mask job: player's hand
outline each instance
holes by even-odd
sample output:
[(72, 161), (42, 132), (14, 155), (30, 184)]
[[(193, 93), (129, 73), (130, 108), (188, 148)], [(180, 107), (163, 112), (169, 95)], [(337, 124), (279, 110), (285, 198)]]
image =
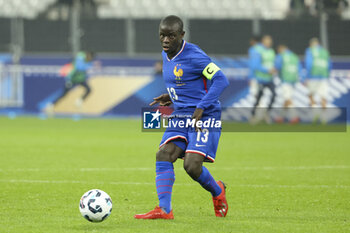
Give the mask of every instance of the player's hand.
[(168, 106), (172, 104), (171, 98), (170, 98), (169, 94), (163, 94), (157, 97), (153, 98), (154, 101), (148, 105), (152, 106), (158, 103), (159, 103), (160, 106)]
[(198, 121), (201, 119), (203, 114), (204, 110), (200, 108), (196, 108), (192, 116), (192, 119), (195, 119), (195, 128), (196, 132), (201, 131), (201, 128), (197, 128), (196, 123)]

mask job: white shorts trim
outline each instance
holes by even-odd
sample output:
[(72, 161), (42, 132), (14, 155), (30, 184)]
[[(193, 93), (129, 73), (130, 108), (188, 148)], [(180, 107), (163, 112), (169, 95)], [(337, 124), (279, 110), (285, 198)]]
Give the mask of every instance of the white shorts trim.
[(177, 136), (173, 136), (169, 138), (163, 143), (158, 147), (160, 148), (166, 144), (170, 141), (178, 138), (184, 139), (186, 142), (187, 143), (188, 143), (187, 138), (181, 135), (175, 135)]
[(199, 154), (205, 157), (206, 158), (207, 158), (213, 162), (216, 160), (209, 155), (207, 155), (203, 152), (195, 150), (186, 150), (185, 153), (192, 153)]

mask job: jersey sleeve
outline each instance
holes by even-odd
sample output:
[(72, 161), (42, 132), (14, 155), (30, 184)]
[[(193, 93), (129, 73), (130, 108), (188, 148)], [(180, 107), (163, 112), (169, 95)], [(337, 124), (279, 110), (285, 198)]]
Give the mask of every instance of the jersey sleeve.
[(196, 108), (206, 109), (218, 100), (219, 97), (223, 91), (229, 84), (229, 83), (226, 77), (222, 72), (218, 66), (203, 52), (197, 51), (192, 58), (192, 63), (195, 71), (202, 77), (206, 78), (212, 82), (210, 88), (206, 94), (197, 105)]
[[(199, 49), (195, 49), (192, 53), (191, 55), (191, 59), (192, 67), (195, 73), (199, 75), (197, 76), (201, 76), (204, 75), (203, 72), (205, 69), (212, 61), (209, 56)], [(208, 77), (210, 77), (209, 75)]]
[(248, 79), (251, 80), (254, 78), (253, 63), (253, 59), (254, 55), (256, 52), (255, 48), (254, 47), (250, 47), (250, 49), (248, 51), (248, 60), (249, 72)]
[(282, 57), (280, 54), (276, 56), (274, 64), (275, 68), (280, 72), (281, 72), (282, 66)]
[(198, 73), (198, 76), (202, 76), (209, 80), (212, 80), (217, 72), (221, 70), (220, 69), (214, 62), (213, 63), (209, 56), (204, 53), (203, 51), (197, 50), (192, 55), (191, 61), (195, 72)]
[(217, 102), (221, 94), (224, 90), (229, 84), (228, 80), (221, 70), (218, 70), (212, 78), (212, 84), (206, 94), (197, 105), (196, 107), (199, 108), (204, 109), (204, 110), (211, 106), (213, 103)]

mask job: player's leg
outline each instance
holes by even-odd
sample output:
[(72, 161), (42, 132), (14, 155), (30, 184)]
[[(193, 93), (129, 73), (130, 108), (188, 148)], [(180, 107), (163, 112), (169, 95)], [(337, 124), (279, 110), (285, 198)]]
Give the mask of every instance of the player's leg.
[(309, 94), (310, 107), (311, 106), (312, 107), (316, 105), (316, 103), (314, 99), (313, 94)]
[(326, 109), (327, 104), (328, 88), (328, 84), (326, 80), (320, 80), (319, 83), (320, 83), (317, 93), (318, 91), (318, 94), (321, 98), (321, 105), (323, 109)]
[(292, 106), (292, 100), (290, 99), (286, 99), (284, 103), (284, 108), (290, 108), (288, 107)]
[[(184, 160), (184, 168), (190, 177), (194, 180), (198, 182), (201, 186), (212, 194), (214, 206), (215, 214), (218, 217), (222, 217), (226, 216), (228, 209), (225, 192), (225, 187), (222, 181), (215, 182), (215, 180), (207, 168), (203, 166), (203, 162), (215, 162), (216, 153), (221, 133), (221, 128), (214, 128), (210, 129), (204, 128), (199, 132), (190, 132)], [(216, 119), (220, 119), (220, 115), (214, 118)]]
[(91, 92), (91, 88), (90, 87), (87, 83), (86, 81), (82, 82), (78, 84), (81, 85), (85, 90), (85, 92), (82, 97), (78, 98), (75, 103), (76, 107), (81, 108), (85, 99), (88, 97)]
[(198, 182), (201, 186), (212, 194), (212, 196), (216, 196), (220, 195), (221, 191), (221, 187), (217, 184), (215, 180), (206, 167), (203, 166), (203, 164), (205, 157), (201, 155), (194, 153), (186, 153), (185, 155), (184, 164), (184, 168), (188, 175), (194, 180)]
[(159, 207), (163, 208), (165, 212), (170, 213), (171, 209), (171, 201), (172, 189), (175, 179), (174, 169), (173, 164), (177, 159), (183, 152), (183, 149), (177, 146), (174, 142), (171, 142), (166, 144), (160, 148), (156, 155), (156, 185), (159, 202)]
[(258, 84), (256, 80), (255, 79), (251, 79), (249, 84), (250, 86), (250, 90), (249, 90), (251, 95), (255, 97), (256, 98), (258, 90)]
[(320, 85), (318, 91), (318, 95), (320, 96), (321, 100), (321, 104), (322, 110), (321, 114), (320, 119), (323, 124), (325, 124), (328, 122), (327, 109), (326, 110), (327, 106), (328, 86), (328, 82), (325, 80), (320, 80)]
[(322, 98), (321, 101), (322, 108), (325, 109), (327, 105), (327, 99), (326, 98)]
[(286, 84), (286, 90), (285, 88), (284, 93), (285, 99), (284, 108), (287, 109), (287, 113), (288, 119), (291, 124), (294, 124), (299, 123), (300, 120), (299, 119), (297, 110), (295, 105), (294, 104), (293, 99), (295, 88), (295, 83), (291, 83), (293, 84)]
[(90, 94), (91, 93), (91, 89), (87, 82), (85, 81), (81, 83), (81, 87), (82, 85), (85, 89), (85, 92), (83, 96), (82, 97), (83, 102)]
[(221, 181), (215, 181), (215, 180), (207, 168), (203, 166), (203, 164), (205, 157), (202, 155), (195, 153), (185, 153), (184, 168), (189, 176), (194, 180), (198, 182), (202, 187), (211, 193), (214, 205), (214, 209), (216, 217), (225, 217), (228, 211), (228, 205), (226, 200), (225, 187), (224, 183)]
[(281, 92), (283, 99), (283, 108), (278, 111), (278, 113), (279, 113), (277, 117), (275, 117), (275, 121), (278, 123), (280, 123), (284, 122), (285, 119), (288, 119), (289, 115), (288, 115), (289, 113), (288, 108), (292, 105), (291, 98), (292, 94), (291, 85), (287, 83), (282, 83), (281, 88), (282, 91)]
[(67, 95), (70, 90), (74, 87), (72, 83), (68, 81), (68, 82), (65, 83), (65, 86), (62, 94), (51, 103), (54, 105), (58, 102), (64, 97)]
[(261, 98), (263, 94), (264, 86), (262, 84), (258, 84), (258, 90), (255, 102), (253, 106), (252, 115), (252, 117), (254, 117), (256, 112), (256, 109), (259, 104)]
[(276, 95), (275, 86), (273, 82), (272, 82), (270, 83), (269, 83), (266, 85), (270, 90), (272, 94), (270, 101), (268, 105), (268, 110), (270, 111), (272, 108), (272, 106), (274, 102)]
[(160, 148), (156, 154), (156, 180), (155, 178), (157, 192), (159, 201), (159, 205), (153, 210), (145, 214), (140, 214), (133, 216), (137, 219), (174, 219), (171, 205), (171, 201), (172, 189), (175, 179), (173, 164), (177, 159), (179, 157), (183, 154), (186, 147), (186, 140), (185, 136), (179, 135), (172, 135), (172, 133), (168, 133), (166, 132), (163, 137)]
[(316, 80), (308, 80), (307, 83), (307, 87), (309, 91), (309, 96), (308, 94), (309, 98), (310, 106), (313, 107), (317, 104), (316, 103), (314, 99), (314, 96), (318, 88), (318, 84)]
[(266, 84), (263, 86), (267, 88), (271, 91), (271, 95), (272, 94), (267, 108), (265, 112), (264, 110), (264, 118), (266, 123), (270, 124), (272, 122), (270, 113), (276, 96), (275, 86), (273, 82), (271, 82)]

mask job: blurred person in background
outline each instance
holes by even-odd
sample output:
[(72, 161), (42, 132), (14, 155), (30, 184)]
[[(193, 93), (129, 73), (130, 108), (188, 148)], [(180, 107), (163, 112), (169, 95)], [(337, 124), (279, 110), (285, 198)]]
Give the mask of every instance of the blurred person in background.
[(283, 122), (285, 115), (288, 120), (292, 123), (298, 123), (299, 119), (294, 108), (293, 101), (293, 96), (295, 85), (300, 80), (302, 73), (302, 66), (300, 61), (297, 55), (290, 50), (285, 44), (280, 44), (277, 48), (278, 55), (276, 56), (275, 63), (275, 67), (282, 82), (282, 93), (284, 101), (283, 108), (286, 110), (289, 108), (289, 111), (282, 111), (282, 114), (275, 120), (278, 122)]
[(310, 46), (306, 49), (305, 56), (306, 80), (306, 85), (309, 90), (309, 96), (311, 108), (312, 107), (316, 106), (315, 95), (319, 96), (321, 100), (321, 105), (324, 110), (327, 105), (327, 100), (328, 90), (327, 83), (332, 65), (329, 53), (326, 49), (321, 46), (318, 38), (312, 38), (310, 41)]
[(253, 59), (256, 52), (257, 54), (257, 47), (261, 47), (262, 46), (260, 42), (260, 36), (256, 35), (252, 37), (249, 42), (250, 44), (250, 46), (248, 50), (249, 66), (249, 72), (248, 76), (250, 88), (250, 93), (254, 96), (256, 97), (258, 86), (256, 79), (254, 78)]
[(95, 56), (94, 52), (87, 51), (85, 52), (79, 52), (76, 56), (73, 62), (64, 66), (61, 70), (61, 75), (65, 77), (65, 84), (64, 89), (61, 95), (48, 106), (48, 111), (52, 110), (55, 105), (64, 97), (75, 87), (80, 85), (86, 90), (82, 97), (76, 100), (75, 105), (79, 108), (81, 108), (82, 104), (91, 93), (91, 89), (87, 82), (88, 76), (87, 72), (93, 65), (93, 60)]
[(263, 95), (264, 88), (267, 88), (271, 91), (272, 95), (268, 105), (267, 111), (264, 111), (263, 114), (267, 123), (270, 123), (270, 117), (268, 113), (271, 109), (276, 95), (275, 90), (275, 86), (273, 82), (274, 75), (276, 74), (276, 69), (274, 68), (275, 54), (274, 50), (272, 49), (273, 41), (271, 35), (264, 35), (261, 40), (261, 46), (256, 46), (256, 52), (253, 54), (251, 66), (253, 71), (254, 78), (255, 78), (258, 84), (258, 91), (256, 101), (253, 108), (251, 122), (256, 124), (260, 120), (260, 116), (256, 116), (256, 109), (259, 104), (260, 100)]

